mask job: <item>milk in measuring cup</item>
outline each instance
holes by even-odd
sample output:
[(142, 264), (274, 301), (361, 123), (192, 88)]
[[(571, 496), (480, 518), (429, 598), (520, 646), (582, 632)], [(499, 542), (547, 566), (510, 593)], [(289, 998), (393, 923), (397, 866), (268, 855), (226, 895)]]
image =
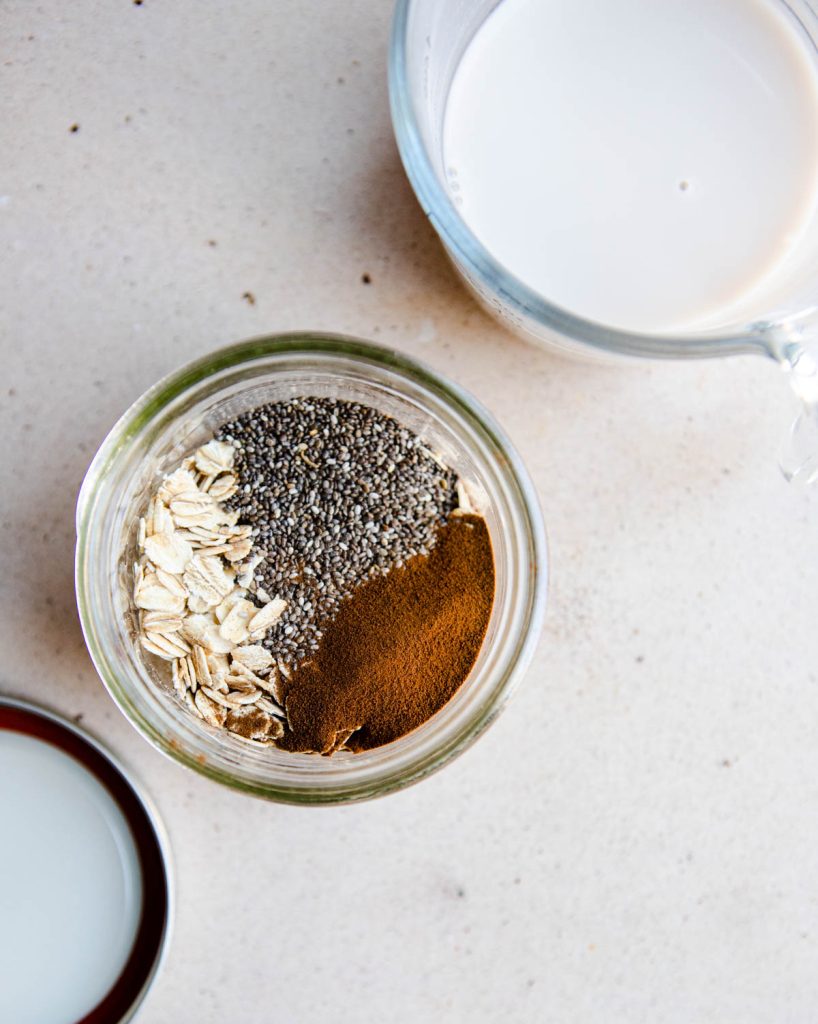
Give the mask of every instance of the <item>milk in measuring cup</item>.
[(697, 330), (754, 314), (804, 237), (818, 201), (818, 74), (806, 39), (778, 2), (758, 0), (502, 0), (469, 45), (453, 78), (444, 122), (444, 157), (450, 193), (476, 236), (502, 265), (546, 299), (586, 318), (631, 331), (655, 333)]

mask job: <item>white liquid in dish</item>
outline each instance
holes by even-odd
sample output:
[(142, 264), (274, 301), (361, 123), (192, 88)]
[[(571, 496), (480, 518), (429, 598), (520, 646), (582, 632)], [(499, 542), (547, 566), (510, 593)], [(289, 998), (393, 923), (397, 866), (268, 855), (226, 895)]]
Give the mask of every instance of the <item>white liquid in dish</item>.
[(0, 730), (0, 907), (0, 1021), (18, 1024), (75, 1024), (103, 999), (118, 977), (132, 949), (142, 904), (141, 876), (135, 847), (127, 822), (106, 789), (78, 762), (52, 745), (26, 735)]
[(752, 313), (754, 298), (769, 292), (809, 227), (818, 200), (818, 77), (807, 42), (773, 0), (504, 0), (477, 32), (454, 75), (444, 118), (444, 156), (450, 189), (465, 221), (497, 260), (544, 298), (585, 318), (630, 330), (659, 333), (715, 324)]

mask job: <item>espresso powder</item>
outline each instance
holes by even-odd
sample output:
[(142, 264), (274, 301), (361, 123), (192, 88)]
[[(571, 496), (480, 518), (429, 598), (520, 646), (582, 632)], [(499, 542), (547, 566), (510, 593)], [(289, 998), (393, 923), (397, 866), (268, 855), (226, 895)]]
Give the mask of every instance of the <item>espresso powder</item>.
[(494, 599), (495, 577), (491, 542), (484, 519), (468, 515), (453, 517), (440, 529), (432, 552), (408, 560), (403, 567), (363, 583), (341, 607), (334, 619), (327, 626), (314, 660), (301, 665), (283, 687), (290, 728), (278, 745), (287, 750), (330, 754), (342, 747), (359, 753), (391, 742), (422, 725), (449, 701), (471, 671), (486, 633)]

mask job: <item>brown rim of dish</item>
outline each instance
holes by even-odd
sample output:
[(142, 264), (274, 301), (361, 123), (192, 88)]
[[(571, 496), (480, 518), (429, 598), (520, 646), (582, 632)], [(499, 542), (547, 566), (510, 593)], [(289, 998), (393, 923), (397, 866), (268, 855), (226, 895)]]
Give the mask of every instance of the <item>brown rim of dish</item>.
[(142, 905), (135, 939), (128, 958), (118, 978), (105, 997), (75, 1024), (118, 1024), (132, 1014), (145, 993), (159, 963), (168, 931), (169, 917), (169, 880), (161, 842), (151, 817), (138, 794), (121, 770), (95, 742), (74, 726), (48, 711), (11, 698), (0, 697), (0, 729), (24, 734), (48, 743), (69, 755), (90, 772), (112, 797), (125, 818), (136, 848), (142, 881)]

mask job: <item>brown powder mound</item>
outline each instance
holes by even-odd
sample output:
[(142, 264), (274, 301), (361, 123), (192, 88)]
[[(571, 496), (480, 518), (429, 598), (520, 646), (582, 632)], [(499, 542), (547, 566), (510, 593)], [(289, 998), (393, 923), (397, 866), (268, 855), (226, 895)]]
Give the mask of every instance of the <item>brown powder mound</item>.
[(331, 753), (343, 745), (358, 752), (384, 745), (419, 727), (449, 701), (470, 672), (485, 636), (494, 599), (495, 579), (491, 542), (484, 519), (474, 516), (458, 516), (441, 529), (431, 554), (410, 559), (404, 566), (361, 585), (326, 629), (315, 659), (299, 669), (285, 685), (285, 702), (291, 729), (279, 740), (280, 747), (293, 751)]

